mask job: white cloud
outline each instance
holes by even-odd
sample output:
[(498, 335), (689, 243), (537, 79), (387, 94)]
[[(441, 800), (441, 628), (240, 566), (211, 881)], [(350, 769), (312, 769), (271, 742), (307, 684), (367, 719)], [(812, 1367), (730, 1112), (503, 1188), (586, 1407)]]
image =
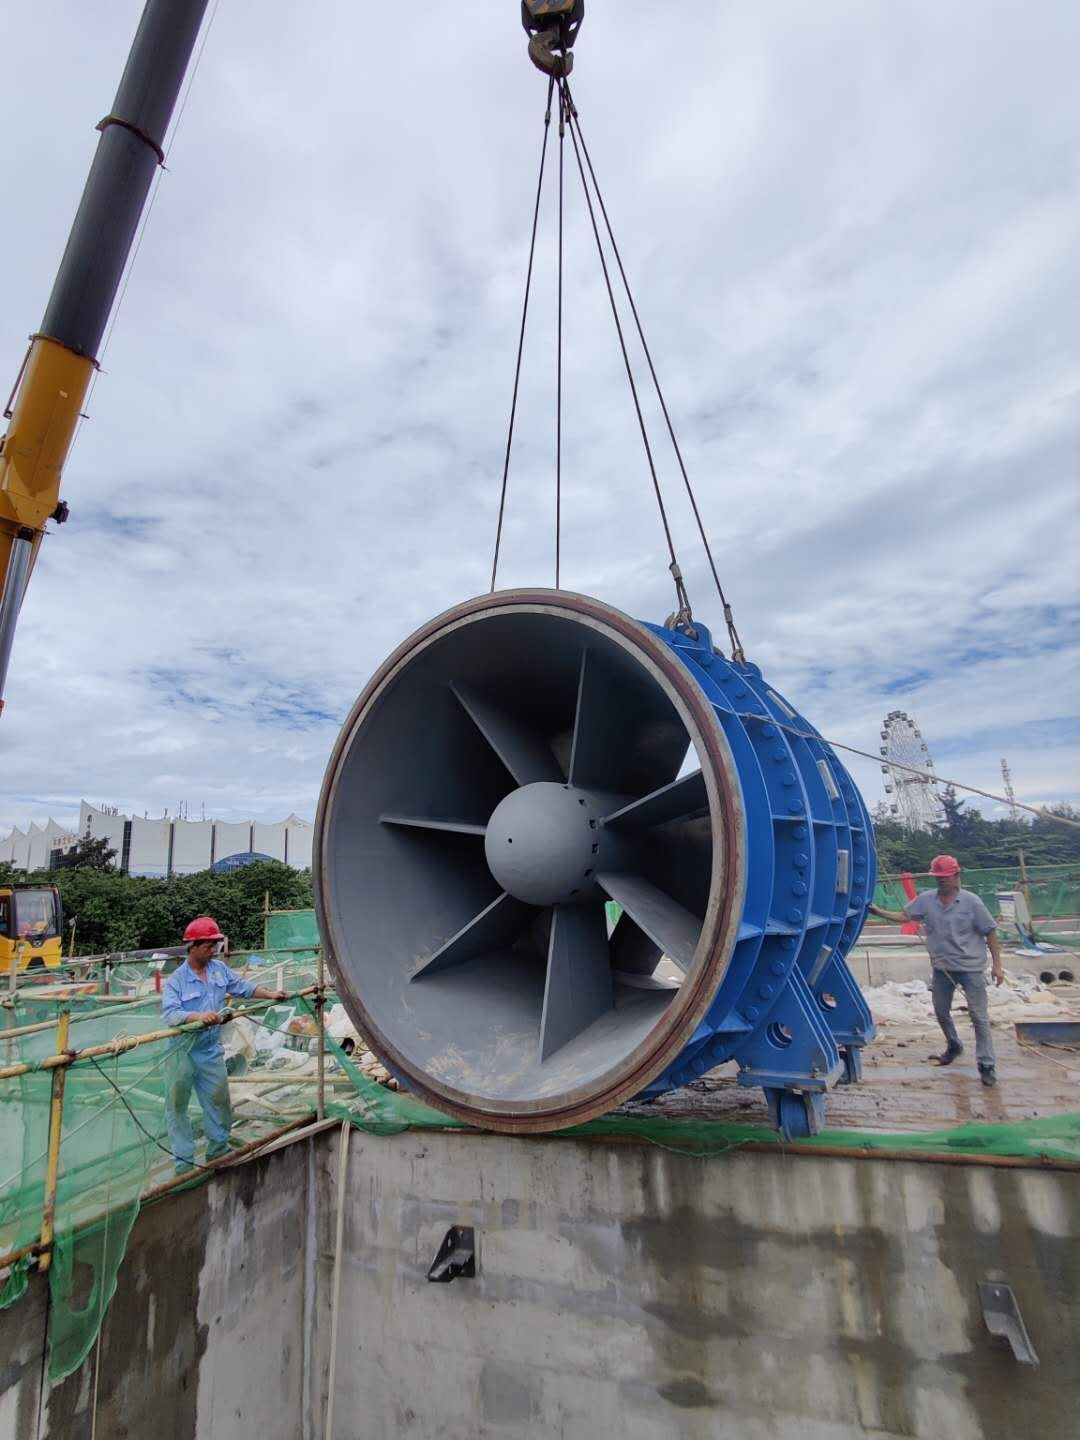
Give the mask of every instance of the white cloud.
[[(824, 732), (874, 752), (881, 714), (898, 704), (916, 713), (944, 772), (992, 790), (1005, 752), (1021, 797), (1080, 799), (1076, 639), (1077, 451), (1080, 119), (1072, 74), (1080, 16), (1069, 0), (1043, 4), (1038, 25), (1018, 2), (968, 9), (932, 3), (665, 7), (592, 5), (579, 42), (575, 89), (584, 128), (748, 650)], [(485, 7), (484, 24), (449, 25), (427, 8), (325, 4), (319, 16), (276, 0), (259, 10), (220, 6), (63, 488), (73, 520), (45, 545), (24, 610), (1, 728), (0, 826), (73, 813), (82, 794), (143, 813), (187, 802), (224, 816), (310, 814), (338, 721), (374, 666), (415, 624), (487, 586), (543, 100), (513, 8)], [(8, 17), (7, 49), (22, 56), (0, 93), (0, 125), (23, 138), (5, 160), (10, 207), (0, 285), (0, 349), (14, 375), (27, 332), (37, 324), (141, 5), (43, 0)], [(664, 553), (585, 216), (573, 185), (568, 222), (564, 582), (654, 620), (672, 608)], [(539, 249), (501, 581), (551, 583), (554, 261), (549, 230)], [(676, 474), (659, 439), (675, 528), (698, 612), (720, 628)], [(872, 762), (852, 762), (872, 804), (881, 778)]]

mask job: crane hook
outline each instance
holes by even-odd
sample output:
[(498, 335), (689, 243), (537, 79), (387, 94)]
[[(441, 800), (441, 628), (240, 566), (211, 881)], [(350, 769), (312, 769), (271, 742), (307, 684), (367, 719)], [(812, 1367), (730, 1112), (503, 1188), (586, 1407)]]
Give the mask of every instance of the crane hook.
[(536, 67), (551, 78), (562, 79), (571, 74), (574, 56), (570, 53), (584, 16), (584, 0), (521, 0), (522, 25), (530, 37), (528, 48), (530, 57)]

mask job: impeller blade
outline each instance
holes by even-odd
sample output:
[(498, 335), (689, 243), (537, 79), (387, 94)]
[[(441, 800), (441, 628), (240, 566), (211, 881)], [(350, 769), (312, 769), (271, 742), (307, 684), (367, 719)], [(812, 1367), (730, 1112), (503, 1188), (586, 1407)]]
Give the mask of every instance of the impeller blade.
[(593, 648), (585, 647), (581, 656), (569, 775), (570, 784), (630, 796), (650, 791), (674, 779), (688, 747), (685, 729), (667, 700), (639, 675), (602, 657)]
[(522, 933), (535, 909), (503, 892), (453, 936), (418, 965), (409, 978), (414, 981), (503, 946), (508, 945)]
[(555, 781), (562, 783), (565, 778), (553, 752), (543, 739), (524, 722), (480, 696), (469, 686), (454, 681), (450, 688), (503, 764), (520, 786), (539, 781)]
[(655, 790), (606, 817), (604, 824), (617, 828), (643, 828), (680, 819), (695, 817), (708, 812), (708, 798), (702, 772), (697, 770)]
[(597, 875), (597, 882), (609, 897), (619, 903), (634, 922), (672, 961), (685, 971), (690, 965), (702, 928), (702, 921), (642, 876), (619, 873)]
[(609, 942), (612, 969), (619, 974), (650, 976), (654, 973), (661, 959), (661, 949), (632, 919), (628, 912), (624, 911), (617, 921)]
[(411, 829), (429, 830), (446, 833), (483, 837), (486, 831), (486, 825), (467, 822), (459, 819), (401, 815), (384, 813), (378, 817), (381, 824)]
[(554, 908), (550, 935), (547, 972), (540, 1035), (540, 1058), (542, 1062), (586, 1028), (613, 1006), (613, 988), (603, 903), (597, 901), (578, 905), (561, 905)]

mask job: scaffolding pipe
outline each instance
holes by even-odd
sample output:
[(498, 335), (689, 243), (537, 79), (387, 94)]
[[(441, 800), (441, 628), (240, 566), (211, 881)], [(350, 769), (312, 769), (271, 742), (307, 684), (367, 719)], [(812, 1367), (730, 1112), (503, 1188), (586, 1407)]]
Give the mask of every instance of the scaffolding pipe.
[(318, 1014), (317, 1102), (317, 1117), (321, 1122), (325, 1117), (325, 967), (322, 950), (320, 948), (318, 960), (318, 991), (315, 1004)]
[[(42, 1248), (40, 1270), (47, 1271), (51, 1262), (51, 1252), (55, 1221), (56, 1200), (63, 1115), (63, 1099), (67, 1072), (66, 1067), (60, 1067), (53, 1075), (50, 1113), (45, 1190), (40, 1237)], [(57, 1022), (57, 1053), (66, 1050), (69, 1035), (70, 1013), (65, 1010), (60, 1012)]]
[(325, 1440), (332, 1440), (333, 1436), (338, 1320), (341, 1268), (344, 1234), (344, 1205), (351, 1126), (344, 1120), (341, 1127), (337, 1173), (337, 1207), (335, 1221), (335, 1244), (330, 1316), (329, 1360), (326, 1409), (324, 1431)]
[[(130, 1037), (46, 1057), (37, 1062), (12, 1064), (0, 1068), (0, 1079), (7, 1079), (37, 1071), (65, 1067), (82, 1060), (124, 1053), (146, 1044), (200, 1031), (209, 1027), (206, 1022), (193, 1021), (178, 1027), (166, 1027), (140, 1036)], [(253, 1006), (244, 1007), (231, 1012), (231, 1018), (238, 1018), (264, 1010), (271, 1002), (262, 1001)], [(296, 992), (291, 998), (298, 998), (313, 994), (318, 987), (310, 986)]]
[[(7, 1029), (4, 1033), (4, 1039), (8, 1040), (54, 1028), (55, 1018)], [(149, 997), (144, 995), (130, 998), (108, 997), (89, 995), (84, 998), (97, 1004), (107, 998), (111, 1000), (110, 1012), (122, 1007), (145, 1004)], [(88, 1011), (82, 1014), (71, 1016), (73, 1025), (85, 1020), (100, 1020), (102, 1015)], [(9, 1019), (15, 1018), (8, 1002), (3, 1002), (3, 1006), (8, 1012)]]

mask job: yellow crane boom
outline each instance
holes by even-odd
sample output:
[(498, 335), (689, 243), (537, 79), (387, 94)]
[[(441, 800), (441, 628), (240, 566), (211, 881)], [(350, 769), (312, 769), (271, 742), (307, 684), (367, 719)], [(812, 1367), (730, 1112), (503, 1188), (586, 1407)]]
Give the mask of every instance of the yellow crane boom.
[(17, 621), (27, 584), (50, 518), (59, 524), (67, 518), (67, 507), (60, 498), (61, 477), (97, 361), (97, 355), (157, 166), (163, 162), (163, 140), (205, 13), (208, 0), (147, 0), (111, 112), (98, 125), (101, 136), (41, 327), (34, 335), (3, 417), (10, 423), (0, 443), (0, 710)]

